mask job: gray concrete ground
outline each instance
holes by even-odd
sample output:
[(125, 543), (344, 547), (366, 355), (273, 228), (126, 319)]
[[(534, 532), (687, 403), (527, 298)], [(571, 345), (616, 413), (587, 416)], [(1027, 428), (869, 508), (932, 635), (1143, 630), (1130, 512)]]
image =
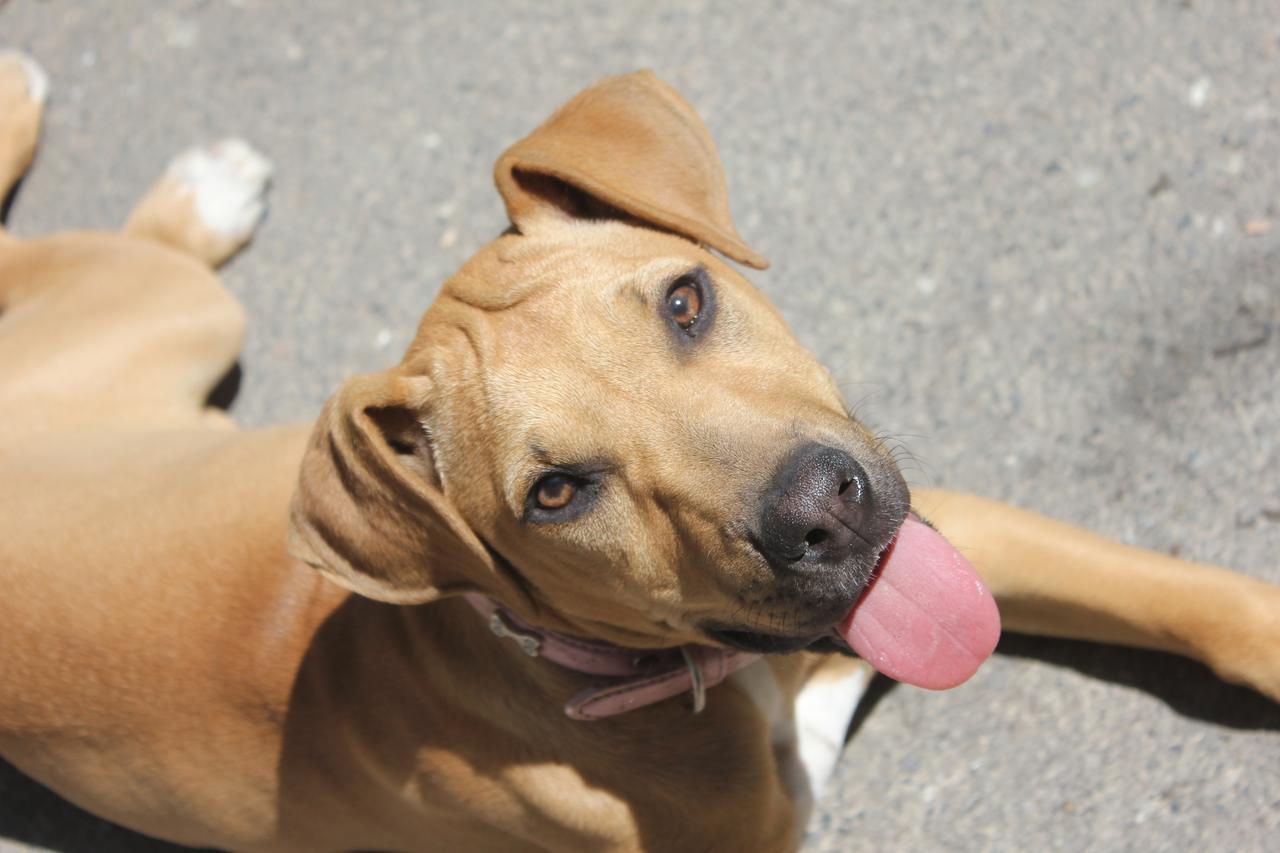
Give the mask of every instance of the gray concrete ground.
[[(393, 361), (443, 278), (505, 223), (488, 175), (496, 154), (579, 88), (605, 73), (652, 65), (698, 106), (721, 145), (741, 232), (776, 265), (753, 278), (777, 301), (801, 338), (837, 372), (869, 422), (902, 436), (919, 460), (911, 478), (1006, 498), (1119, 538), (1280, 580), (1280, 6), (1272, 0), (1163, 0), (1052, 2), (488, 3), (42, 2), (15, 0), (0, 10), (0, 41), (39, 56), (56, 84), (43, 151), (11, 214), (18, 234), (116, 224), (174, 151), (193, 142), (240, 132), (270, 154), (279, 166), (270, 217), (255, 243), (224, 275), (252, 317), (236, 414), (247, 425), (310, 417), (343, 376)], [(1157, 654), (1013, 638), (970, 684), (941, 696), (899, 686), (883, 694), (864, 717), (814, 826), (812, 849), (1135, 850), (1275, 850), (1280, 833), (1280, 708), (1217, 682), (1200, 667)], [(143, 841), (81, 816), (8, 769), (0, 773), (0, 836), (58, 850), (144, 850)]]

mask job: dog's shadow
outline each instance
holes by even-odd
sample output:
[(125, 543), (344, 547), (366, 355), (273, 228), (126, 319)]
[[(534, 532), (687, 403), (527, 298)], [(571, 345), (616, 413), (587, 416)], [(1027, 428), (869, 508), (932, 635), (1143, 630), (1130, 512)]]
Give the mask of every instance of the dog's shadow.
[(997, 649), (998, 653), (1020, 658), (1030, 658), (1074, 669), (1089, 677), (1137, 689), (1162, 701), (1181, 716), (1237, 730), (1280, 731), (1280, 706), (1256, 691), (1222, 682), (1205, 664), (1167, 653), (1109, 646), (1094, 643), (1010, 634), (1003, 637)]
[[(0, 227), (5, 226), (8, 222), (11, 211), (20, 192), (21, 187), (25, 179), (25, 175), (18, 179), (6, 194), (0, 198)], [(3, 0), (0, 0), (0, 7), (3, 7)]]
[(71, 853), (177, 853), (191, 849), (156, 840), (136, 833), (96, 817), (76, 807), (27, 777), (7, 762), (0, 760), (0, 849), (8, 849), (5, 842), (16, 842), (36, 848)]
[(237, 360), (207, 394), (205, 402), (206, 407), (218, 409), (224, 412), (229, 412), (241, 389), (244, 376), (242, 362)]
[[(1140, 690), (1158, 698), (1182, 716), (1233, 729), (1280, 731), (1280, 706), (1251, 690), (1224, 684), (1203, 665), (1173, 655), (1087, 643), (1038, 638), (1010, 634), (1002, 638), (997, 653), (1017, 658), (1030, 658), (1073, 669), (1091, 677)], [(28, 778), (7, 763), (0, 760), (0, 846), (7, 840), (66, 853), (174, 853), (190, 849), (150, 839), (95, 817), (70, 804)], [(894, 689), (896, 683), (881, 677), (874, 679), (851, 724), (848, 737), (854, 737), (884, 697)]]
[[(1181, 716), (1232, 729), (1252, 731), (1280, 731), (1280, 706), (1252, 689), (1230, 685), (1220, 680), (1204, 665), (1189, 659), (1161, 652), (1009, 633), (1002, 636), (996, 653), (1012, 657), (1032, 659), (1075, 670), (1089, 677), (1142, 691), (1162, 701)], [(854, 738), (880, 701), (896, 687), (898, 683), (878, 676), (873, 681), (854, 715), (845, 742)]]

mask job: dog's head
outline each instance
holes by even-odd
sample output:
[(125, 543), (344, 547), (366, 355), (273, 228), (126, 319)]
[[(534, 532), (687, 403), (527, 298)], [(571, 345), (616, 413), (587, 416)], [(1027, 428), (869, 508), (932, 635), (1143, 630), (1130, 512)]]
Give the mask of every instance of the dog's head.
[(293, 506), (293, 553), (358, 593), (393, 602), (423, 602), (469, 590), (486, 593), (529, 620), (556, 629), (639, 648), (712, 641), (765, 651), (807, 646), (848, 613), (908, 511), (908, 491), (887, 449), (851, 415), (829, 373), (795, 341), (780, 315), (753, 286), (709, 249), (752, 267), (767, 264), (740, 239), (729, 216), (724, 178), (712, 139), (690, 105), (650, 73), (608, 78), (577, 96), (499, 160), (495, 175), (513, 227), (473, 257), (447, 282), (400, 364), (387, 372), (353, 378), (329, 401), (313, 436)]

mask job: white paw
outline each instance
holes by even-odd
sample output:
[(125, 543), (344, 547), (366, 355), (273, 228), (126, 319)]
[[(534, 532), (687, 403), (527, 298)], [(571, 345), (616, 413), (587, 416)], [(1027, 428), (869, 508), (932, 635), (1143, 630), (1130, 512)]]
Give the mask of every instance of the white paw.
[(5, 50), (0, 52), (0, 63), (13, 62), (21, 66), (27, 77), (27, 93), (30, 99), (39, 105), (46, 102), (50, 89), (49, 77), (42, 67), (31, 57), (23, 53), (16, 51)]
[(193, 148), (178, 156), (170, 165), (168, 174), (183, 189), (193, 193), (197, 212), (203, 224), (215, 233), (237, 241), (246, 240), (265, 213), (265, 192), (273, 171), (271, 162), (241, 139), (232, 138), (207, 146)]
[(794, 711), (798, 740), (800, 760), (808, 776), (809, 788), (815, 800), (820, 798), (835, 769), (843, 750), (846, 734), (855, 711), (873, 676), (872, 668), (859, 660), (857, 667), (842, 678), (813, 678), (804, 685), (796, 699)]
[(787, 698), (767, 662), (762, 660), (734, 673), (729, 680), (750, 699), (767, 721), (781, 776), (792, 797), (801, 829), (806, 822), (809, 812), (833, 774), (843, 749), (846, 732), (859, 702), (874, 672), (865, 662), (839, 659), (826, 662), (825, 669), (812, 674), (795, 697), (793, 707), (787, 708)]

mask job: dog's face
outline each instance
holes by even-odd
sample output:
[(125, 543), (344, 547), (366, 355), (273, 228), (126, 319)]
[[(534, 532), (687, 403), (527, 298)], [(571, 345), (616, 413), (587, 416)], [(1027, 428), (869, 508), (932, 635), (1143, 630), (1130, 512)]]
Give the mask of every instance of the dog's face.
[[(559, 221), (549, 218), (521, 234), (503, 237), (454, 278), (420, 330), (422, 369), (435, 387), (449, 389), (426, 416), (441, 482), (465, 520), (519, 577), (531, 596), (579, 630), (617, 642), (666, 645), (706, 639), (708, 629), (751, 644), (750, 633), (809, 639), (824, 632), (847, 611), (906, 510), (905, 490), (884, 448), (849, 416), (829, 374), (795, 341), (776, 309), (738, 273), (689, 241), (623, 222)], [(795, 526), (779, 518), (779, 505), (790, 497)], [(840, 488), (862, 494), (860, 507), (846, 507)]]
[[(516, 145), (498, 179), (517, 227), (482, 250), (447, 283), (398, 369), (380, 376), (358, 378), (331, 402), (306, 463), (295, 509), (294, 551), (359, 592), (390, 600), (419, 601), (458, 591), (481, 590), (540, 624), (629, 646), (658, 646), (711, 641), (765, 651), (799, 648), (824, 635), (849, 611), (908, 509), (906, 488), (886, 448), (849, 414), (830, 375), (796, 342), (779, 314), (748, 281), (698, 243), (706, 243), (757, 266), (763, 262), (741, 244), (713, 198), (691, 227), (685, 199), (645, 198), (653, 183), (610, 185), (598, 167), (585, 178), (554, 167), (531, 173), (546, 149), (566, 148), (563, 110), (548, 123), (554, 136), (531, 154)], [(632, 94), (623, 108), (644, 113)]]

